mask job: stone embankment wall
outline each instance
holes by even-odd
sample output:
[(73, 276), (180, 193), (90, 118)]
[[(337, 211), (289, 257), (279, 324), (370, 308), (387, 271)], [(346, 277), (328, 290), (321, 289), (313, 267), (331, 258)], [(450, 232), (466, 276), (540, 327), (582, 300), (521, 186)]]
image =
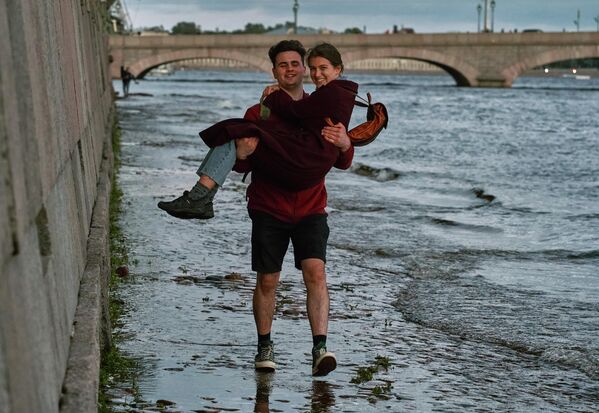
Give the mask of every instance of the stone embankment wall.
[[(109, 81), (107, 44), (104, 32), (106, 0), (47, 1), (33, 0), (1, 0), (0, 5), (0, 412), (55, 413), (85, 396), (91, 406), (96, 398), (100, 330), (88, 320), (101, 318), (98, 282), (101, 273), (105, 272), (107, 259), (106, 212), (112, 154), (110, 144), (113, 111), (111, 86)], [(86, 275), (93, 286), (90, 291), (82, 291), (82, 297), (93, 297), (92, 305), (79, 299), (80, 287), (86, 285)], [(76, 411), (90, 411), (83, 401)], [(75, 383), (88, 390), (80, 393)], [(91, 376), (80, 375), (81, 371), (89, 371)], [(86, 337), (75, 345), (76, 337)]]

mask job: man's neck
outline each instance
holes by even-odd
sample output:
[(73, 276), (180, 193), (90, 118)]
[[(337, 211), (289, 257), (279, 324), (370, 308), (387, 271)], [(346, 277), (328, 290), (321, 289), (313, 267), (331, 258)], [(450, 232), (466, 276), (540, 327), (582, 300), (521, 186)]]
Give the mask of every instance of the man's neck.
[(286, 93), (290, 95), (292, 99), (296, 101), (299, 100), (303, 99), (304, 94), (303, 85), (298, 86), (292, 89), (283, 89)]

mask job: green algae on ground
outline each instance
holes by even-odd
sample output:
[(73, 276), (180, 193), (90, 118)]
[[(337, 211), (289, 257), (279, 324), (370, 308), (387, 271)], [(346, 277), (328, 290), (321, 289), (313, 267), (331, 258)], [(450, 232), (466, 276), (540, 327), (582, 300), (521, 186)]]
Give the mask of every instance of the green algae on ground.
[(118, 296), (118, 288), (121, 278), (117, 276), (116, 269), (128, 264), (128, 253), (126, 240), (119, 225), (119, 217), (122, 211), (122, 198), (123, 194), (116, 177), (120, 164), (120, 142), (121, 132), (116, 119), (113, 126), (112, 142), (114, 158), (114, 166), (109, 210), (110, 220), (109, 226), (110, 230), (111, 273), (109, 283), (109, 312), (112, 340), (112, 344), (109, 350), (103, 351), (101, 355), (100, 378), (100, 385), (98, 399), (98, 413), (109, 413), (113, 411), (107, 391), (116, 383), (121, 387), (126, 387), (133, 400), (138, 400), (139, 390), (137, 386), (138, 364), (134, 359), (127, 357), (120, 352), (118, 345), (121, 337), (113, 331), (123, 325), (121, 319), (125, 311), (124, 303)]
[(354, 384), (360, 384), (368, 382), (374, 380), (374, 374), (378, 373), (382, 369), (387, 371), (390, 365), (390, 361), (388, 357), (376, 356), (374, 361), (373, 361), (372, 365), (364, 367), (359, 367), (356, 373), (356, 376), (349, 381)]

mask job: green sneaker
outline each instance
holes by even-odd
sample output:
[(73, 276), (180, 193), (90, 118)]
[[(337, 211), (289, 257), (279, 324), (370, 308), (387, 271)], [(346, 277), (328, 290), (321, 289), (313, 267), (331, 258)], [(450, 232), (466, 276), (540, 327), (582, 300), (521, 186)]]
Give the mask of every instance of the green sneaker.
[(336, 360), (335, 355), (331, 352), (327, 351), (325, 343), (322, 342), (313, 347), (312, 352), (313, 361), (312, 368), (312, 376), (324, 376), (336, 369)]
[(255, 357), (255, 369), (259, 371), (268, 372), (274, 372), (276, 368), (276, 365), (274, 361), (274, 344), (271, 340), (267, 342), (258, 344), (258, 353)]

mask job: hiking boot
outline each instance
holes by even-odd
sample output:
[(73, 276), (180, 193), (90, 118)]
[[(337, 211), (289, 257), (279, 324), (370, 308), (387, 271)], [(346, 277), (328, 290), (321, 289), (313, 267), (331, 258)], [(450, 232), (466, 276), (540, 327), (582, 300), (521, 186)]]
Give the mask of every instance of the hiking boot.
[(216, 187), (211, 190), (206, 190), (202, 197), (194, 197), (192, 193), (188, 191), (184, 191), (183, 195), (171, 201), (162, 201), (158, 203), (158, 207), (166, 212), (170, 215), (182, 219), (209, 219), (214, 217), (213, 204), (212, 202), (217, 189)]
[(312, 352), (313, 361), (312, 366), (312, 376), (324, 376), (336, 369), (336, 359), (334, 354), (327, 351), (325, 343), (322, 342), (313, 347)]
[(268, 372), (274, 372), (276, 367), (274, 360), (274, 345), (272, 341), (261, 343), (258, 344), (258, 353), (255, 357), (255, 369), (259, 371)]

